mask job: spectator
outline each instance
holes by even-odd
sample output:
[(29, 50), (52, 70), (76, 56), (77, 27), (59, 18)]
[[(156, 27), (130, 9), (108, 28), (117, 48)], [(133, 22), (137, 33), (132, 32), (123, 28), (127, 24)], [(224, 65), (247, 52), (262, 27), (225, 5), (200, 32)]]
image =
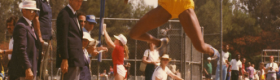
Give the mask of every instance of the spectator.
[(249, 76), (249, 80), (253, 80), (254, 76), (254, 69), (249, 61), (247, 64), (248, 67), (246, 68), (247, 70), (247, 72)]
[(206, 80), (211, 80), (212, 72), (212, 66), (211, 61), (211, 57), (209, 57), (208, 56), (207, 61), (204, 65), (204, 69)]
[(34, 1), (27, 0), (22, 2), (19, 4), (19, 8), (21, 9), (22, 16), (23, 15), (16, 24), (13, 33), (14, 43), (13, 47), (12, 56), (8, 66), (9, 66), (9, 72), (10, 80), (15, 80), (32, 79), (36, 79), (37, 72), (38, 66), (37, 66), (39, 61), (38, 58), (38, 57), (41, 52), (41, 45), (39, 40), (38, 37), (34, 31), (34, 27), (32, 25), (32, 21), (36, 15), (36, 11), (37, 11), (41, 10), (36, 7), (36, 2)]
[(278, 70), (278, 66), (274, 61), (274, 57), (272, 56), (270, 56), (270, 61), (271, 62), (267, 63), (265, 70), (267, 74), (266, 80), (276, 80), (277, 78), (276, 77), (276, 73)]
[(84, 54), (82, 47), (82, 40), (83, 34), (82, 29), (78, 22), (77, 16), (76, 15), (76, 11), (79, 10), (82, 4), (83, 0), (68, 0), (69, 2), (70, 3), (66, 6), (59, 12), (56, 23), (57, 33), (56, 32), (57, 42), (57, 48), (56, 63), (56, 67), (59, 68), (60, 66), (62, 74), (61, 76), (62, 80), (79, 80), (81, 71), (82, 69), (79, 67), (84, 67), (86, 64), (86, 58), (82, 55), (80, 54)]
[(244, 58), (243, 57), (242, 62), (241, 74), (238, 75), (240, 75), (239, 78), (240, 80), (244, 79), (244, 75), (246, 72), (245, 68), (246, 58)]
[(259, 64), (259, 70), (260, 68), (259, 75), (259, 80), (265, 80), (265, 69), (264, 64), (265, 63), (261, 62)]
[(106, 73), (106, 69), (102, 71), (104, 72), (100, 74), (101, 80), (108, 80), (108, 75)]
[(113, 80), (114, 79), (114, 75), (113, 68), (111, 65), (110, 67), (109, 71), (110, 70), (108, 74), (109, 76), (109, 80)]
[(77, 15), (79, 23), (82, 28), (84, 28), (86, 21), (86, 15), (82, 12), (78, 12)]
[[(172, 73), (176, 74), (176, 66), (177, 68), (176, 64), (175, 60), (176, 62), (175, 58), (174, 60), (171, 65), (170, 63), (168, 67), (170, 69)], [(173, 79), (169, 76), (168, 75), (168, 80), (175, 80)]]
[(239, 53), (236, 57), (236, 59), (232, 59), (230, 63), (232, 70), (231, 76), (231, 80), (238, 80), (239, 73), (241, 72), (242, 64), (240, 60), (241, 55), (240, 57)]
[(169, 55), (165, 54), (163, 54), (160, 58), (160, 66), (157, 67), (154, 72), (152, 78), (152, 80), (167, 80), (167, 77), (168, 75), (175, 79), (180, 80), (184, 80), (178, 76), (177, 76), (171, 72), (169, 68), (167, 66), (169, 62), (171, 59), (170, 57), (169, 59)]
[[(0, 54), (1, 58), (2, 56), (1, 60), (4, 61), (0, 63), (0, 75), (1, 73), (2, 77), (5, 77), (5, 75), (8, 76), (5, 74), (5, 70), (9, 71), (7, 70), (9, 69), (4, 69), (8, 67), (7, 66), (10, 59), (11, 61), (11, 59), (13, 48), (14, 41), (12, 37), (9, 42), (8, 50), (1, 50), (0, 48)], [(9, 17), (6, 21), (6, 27), (8, 31), (8, 33), (12, 35), (13, 33), (13, 31), (15, 27), (16, 22), (18, 21), (18, 17), (14, 16)], [(4, 56), (5, 56), (6, 53), (8, 56), (8, 60), (6, 63), (5, 59), (6, 60)], [(1, 55), (1, 54), (5, 54), (3, 55)], [(2, 71), (4, 72), (1, 72)]]
[(159, 66), (160, 59), (159, 58), (159, 53), (155, 48), (154, 50), (155, 46), (153, 43), (148, 43), (148, 47), (150, 48), (145, 50), (144, 55), (142, 59), (143, 62), (147, 64), (145, 71), (145, 80), (151, 80), (152, 78), (152, 76), (156, 67)]
[[(231, 78), (231, 74), (232, 70), (230, 69), (232, 69), (230, 65), (226, 66), (228, 67), (227, 72), (227, 76), (226, 80), (230, 80)], [(228, 62), (231, 62), (232, 58), (232, 55), (229, 51), (228, 54), (229, 52)], [(229, 46), (229, 45), (228, 44), (228, 46)]]
[[(220, 76), (221, 75), (224, 77), (222, 78), (224, 79), (221, 79), (222, 80), (226, 80), (227, 70), (227, 65), (229, 64), (228, 60), (229, 54), (228, 49), (229, 51), (229, 45), (223, 45), (223, 49), (222, 53), (223, 55), (222, 60), (222, 64), (220, 64), (220, 58), (217, 62), (216, 75), (215, 80), (221, 80), (220, 79)], [(219, 73), (221, 72), (220, 71), (220, 65), (222, 65), (222, 74)]]
[(130, 70), (131, 64), (129, 62), (125, 61), (125, 66), (124, 64), (126, 71), (127, 69), (127, 79), (131, 78), (130, 77)]
[(91, 33), (91, 32), (94, 28), (94, 27), (97, 23), (95, 19), (95, 16), (93, 15), (87, 15), (86, 18), (85, 26), (83, 28), (83, 32), (86, 32)]
[(278, 63), (278, 68), (279, 70), (277, 72), (277, 80), (280, 80), (280, 63)]
[(255, 80), (259, 80), (259, 76), (257, 74), (257, 70), (256, 72), (255, 65), (253, 63), (252, 66), (254, 70), (254, 75), (253, 79)]

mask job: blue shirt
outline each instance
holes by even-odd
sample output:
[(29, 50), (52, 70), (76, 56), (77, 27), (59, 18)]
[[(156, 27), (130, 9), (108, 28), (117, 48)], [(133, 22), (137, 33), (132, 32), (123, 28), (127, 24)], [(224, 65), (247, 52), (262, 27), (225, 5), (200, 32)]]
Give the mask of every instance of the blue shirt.
[(42, 38), (45, 40), (51, 40), (52, 36), (52, 12), (51, 8), (49, 4), (46, 0), (36, 0), (37, 9), (38, 7), (40, 10), (41, 11), (37, 12), (37, 15), (39, 15), (40, 27)]

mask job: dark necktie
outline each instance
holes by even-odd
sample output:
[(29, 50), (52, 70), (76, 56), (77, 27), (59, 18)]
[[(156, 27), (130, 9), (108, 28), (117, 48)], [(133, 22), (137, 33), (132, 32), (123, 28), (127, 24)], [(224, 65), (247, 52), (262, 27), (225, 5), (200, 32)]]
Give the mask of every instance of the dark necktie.
[(31, 25), (32, 35), (33, 35), (35, 39), (37, 39), (34, 29), (33, 25), (32, 27)]

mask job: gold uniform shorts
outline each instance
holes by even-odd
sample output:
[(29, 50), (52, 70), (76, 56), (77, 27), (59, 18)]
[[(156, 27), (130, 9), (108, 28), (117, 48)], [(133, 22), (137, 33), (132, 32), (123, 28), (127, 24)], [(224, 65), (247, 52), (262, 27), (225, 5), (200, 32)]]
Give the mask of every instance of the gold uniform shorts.
[(179, 14), (188, 9), (194, 9), (194, 4), (193, 0), (158, 0), (158, 4), (161, 6), (170, 13), (172, 17), (171, 19), (176, 18), (178, 18)]

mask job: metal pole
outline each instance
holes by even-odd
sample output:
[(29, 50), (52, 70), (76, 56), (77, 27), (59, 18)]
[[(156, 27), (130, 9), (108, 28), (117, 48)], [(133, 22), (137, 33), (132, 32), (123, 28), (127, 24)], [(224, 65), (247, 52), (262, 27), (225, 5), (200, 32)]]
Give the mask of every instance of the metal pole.
[(137, 40), (135, 40), (135, 58), (134, 63), (135, 61), (135, 65), (134, 69), (135, 67), (134, 72), (134, 80), (137, 80), (136, 73), (137, 69), (136, 66), (137, 68), (136, 64), (137, 54)]
[[(103, 18), (105, 14), (104, 15), (105, 11), (105, 0), (101, 0), (100, 3), (101, 3), (100, 8), (101, 6), (100, 13), (100, 22), (99, 35), (99, 40), (98, 38), (99, 42), (98, 47), (101, 47), (101, 40), (102, 36), (103, 28), (104, 19)], [(98, 73), (97, 80), (99, 80), (100, 77), (99, 76), (100, 71), (99, 73), (100, 68), (100, 64), (102, 61), (102, 53), (100, 52), (98, 56), (98, 63), (97, 61), (98, 65), (98, 68), (97, 71), (98, 69), (97, 73), (98, 71), (97, 75)]]
[(221, 44), (220, 42), (221, 46), (220, 58), (219, 56), (220, 60), (220, 80), (224, 79), (223, 78), (223, 77), (222, 74), (223, 76), (222, 71), (223, 71), (222, 68), (222, 59), (223, 53), (221, 52), (223, 52), (222, 48), (223, 44), (223, 19), (222, 8), (223, 4), (222, 6), (223, 0), (220, 0), (220, 25), (221, 31), (220, 29), (221, 37)]

